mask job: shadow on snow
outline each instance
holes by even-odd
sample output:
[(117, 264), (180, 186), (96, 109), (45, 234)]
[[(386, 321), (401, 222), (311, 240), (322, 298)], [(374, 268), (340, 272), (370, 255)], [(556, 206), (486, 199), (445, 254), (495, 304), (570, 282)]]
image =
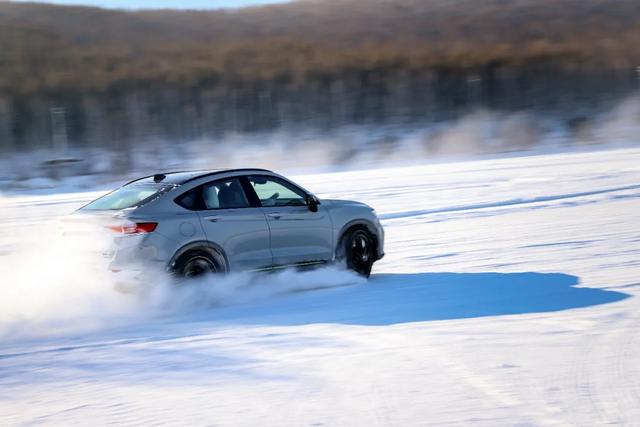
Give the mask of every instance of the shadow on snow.
[(367, 284), (312, 292), (301, 295), (295, 295), (255, 305), (223, 309), (214, 314), (215, 318), (236, 323), (243, 323), (283, 325), (298, 325), (314, 323), (339, 323), (361, 325), (386, 325), (410, 322), (445, 320), (532, 313), (549, 312), (586, 307), (619, 301), (628, 297), (625, 293), (601, 289), (576, 287), (579, 283), (578, 277), (559, 273), (446, 273), (382, 274), (374, 275)]

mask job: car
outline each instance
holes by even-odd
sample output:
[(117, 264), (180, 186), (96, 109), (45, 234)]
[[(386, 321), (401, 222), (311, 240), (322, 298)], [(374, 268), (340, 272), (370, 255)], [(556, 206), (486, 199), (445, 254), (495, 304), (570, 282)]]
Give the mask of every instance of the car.
[(242, 271), (271, 271), (286, 268), (305, 268), (339, 263), (365, 277), (369, 277), (374, 263), (383, 257), (384, 231), (374, 210), (365, 204), (354, 201), (321, 199), (281, 175), (262, 169), (235, 169), (230, 170), (160, 173), (134, 180), (82, 207), (71, 215), (72, 221), (96, 220), (110, 237), (109, 249), (102, 252), (108, 259), (110, 269), (115, 272), (144, 267), (156, 266), (183, 278), (192, 278), (211, 273), (224, 273)]

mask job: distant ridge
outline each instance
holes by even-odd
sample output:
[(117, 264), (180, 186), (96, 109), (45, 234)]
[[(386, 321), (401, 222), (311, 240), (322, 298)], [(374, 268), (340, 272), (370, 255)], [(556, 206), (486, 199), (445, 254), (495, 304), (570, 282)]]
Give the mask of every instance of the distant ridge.
[(190, 86), (204, 79), (263, 79), (280, 78), (285, 74), (293, 78), (304, 78), (307, 73), (332, 73), (344, 68), (380, 66), (412, 70), (429, 68), (480, 69), (488, 67), (549, 63), (565, 67), (632, 68), (640, 63), (640, 3), (635, 0), (306, 0), (288, 4), (264, 6), (235, 11), (148, 11), (130, 12), (84, 7), (0, 2), (0, 43), (3, 71), (0, 75), (0, 90), (19, 93), (60, 89), (101, 90), (126, 81), (161, 81)]
[[(240, 8), (244, 7), (286, 2), (288, 0), (47, 0), (38, 2), (38, 3), (64, 5), (89, 6), (99, 7), (107, 9), (124, 9), (128, 10), (137, 9), (152, 9), (159, 10), (164, 9), (187, 10), (208, 10), (224, 8)], [(17, 3), (34, 2), (30, 0), (0, 0), (0, 1), (12, 1)]]

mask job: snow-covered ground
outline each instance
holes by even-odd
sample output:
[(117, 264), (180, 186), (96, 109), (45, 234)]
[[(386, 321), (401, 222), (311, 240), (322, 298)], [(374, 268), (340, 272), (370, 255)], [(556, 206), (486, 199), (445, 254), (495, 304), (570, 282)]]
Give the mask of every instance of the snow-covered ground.
[(303, 176), (296, 179), (322, 197), (354, 198), (377, 208), (387, 232), (386, 257), (376, 267), (368, 284), (346, 273), (331, 270), (252, 277), (233, 276), (184, 290), (170, 289), (158, 278), (157, 289), (144, 296), (115, 294), (105, 276), (80, 266), (82, 259), (61, 255), (50, 221), (95, 195), (91, 193), (0, 198), (0, 425), (100, 425), (108, 423), (134, 425), (348, 426), (487, 425), (587, 425), (640, 424), (640, 149), (514, 158)]

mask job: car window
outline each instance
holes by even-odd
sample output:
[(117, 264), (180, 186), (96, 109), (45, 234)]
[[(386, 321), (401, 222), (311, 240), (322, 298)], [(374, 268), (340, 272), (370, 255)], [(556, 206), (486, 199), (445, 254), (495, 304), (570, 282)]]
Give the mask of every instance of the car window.
[(176, 203), (186, 209), (191, 210), (202, 210), (204, 209), (201, 195), (202, 189), (201, 187), (197, 187), (184, 193), (174, 200)]
[(275, 206), (306, 206), (306, 195), (303, 191), (284, 181), (273, 177), (261, 176), (250, 176), (249, 180), (259, 199), (262, 205), (266, 207)]
[(202, 195), (205, 209), (222, 209), (245, 208), (250, 206), (239, 179), (234, 178), (233, 179), (221, 180), (206, 184), (202, 188)]
[(185, 193), (176, 199), (175, 202), (186, 209), (193, 210), (227, 209), (244, 208), (249, 207), (250, 205), (240, 182), (238, 178), (230, 178), (216, 181), (199, 186)]
[(163, 185), (143, 183), (133, 183), (119, 188), (92, 202), (82, 208), (84, 210), (117, 210), (140, 206), (152, 200), (175, 187), (175, 185)]

